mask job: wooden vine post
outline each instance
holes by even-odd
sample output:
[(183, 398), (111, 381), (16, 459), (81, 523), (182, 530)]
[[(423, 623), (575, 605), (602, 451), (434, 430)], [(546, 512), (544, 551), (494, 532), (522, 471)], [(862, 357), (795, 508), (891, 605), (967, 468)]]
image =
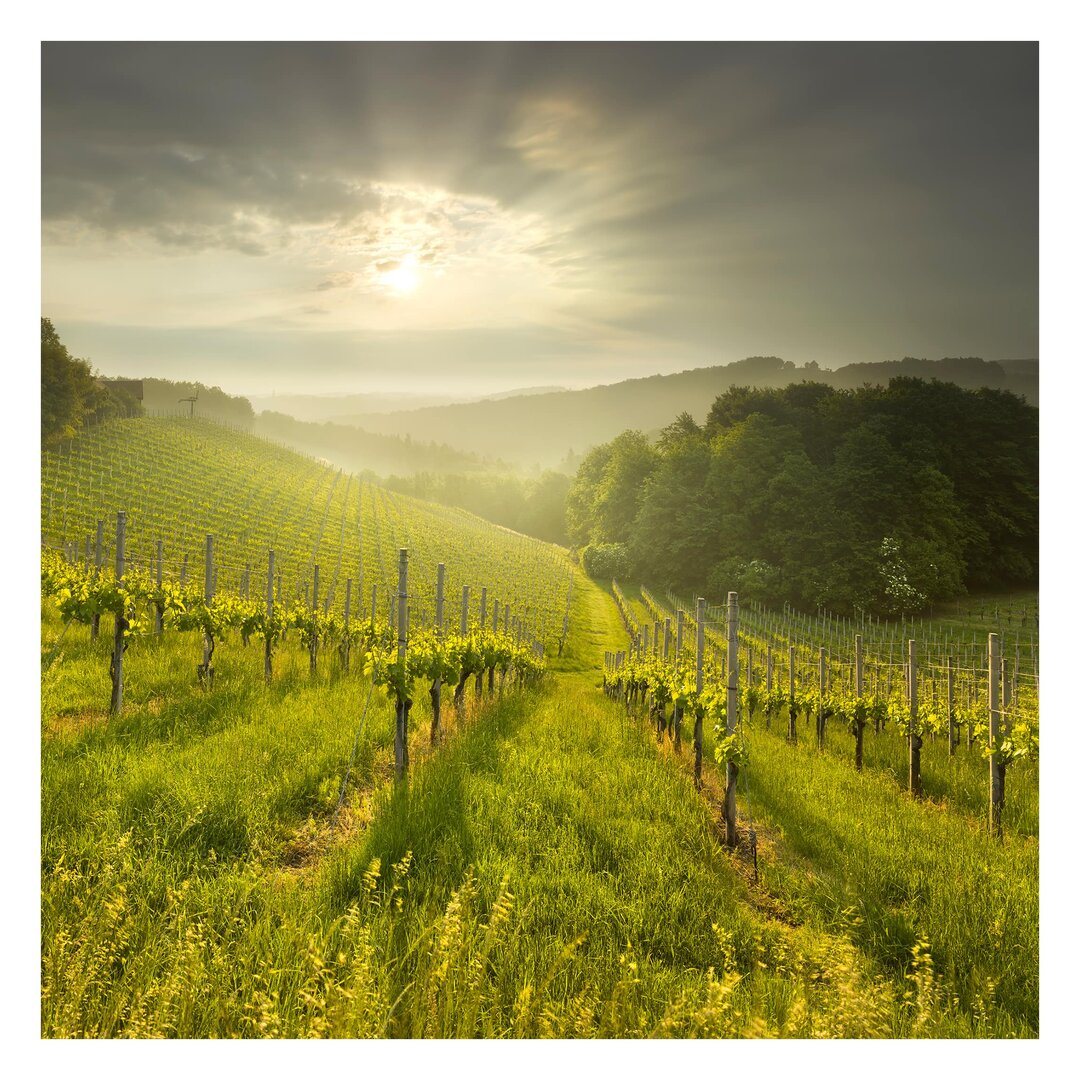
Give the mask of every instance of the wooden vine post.
[[(214, 594), (213, 554), (213, 534), (207, 534), (205, 548), (204, 601), (205, 608), (209, 611), (212, 605)], [(199, 678), (204, 688), (208, 688), (212, 679), (212, 658), (214, 650), (214, 642), (213, 638), (208, 630), (204, 630), (203, 664), (198, 667)]]
[[(494, 683), (495, 669), (496, 665), (492, 664), (488, 670), (488, 680), (487, 689), (489, 696), (494, 694)], [(498, 628), (499, 602), (496, 597), (493, 601), (493, 632), (498, 633)], [(562, 646), (560, 642), (560, 656)]]
[(947, 701), (949, 757), (954, 756), (958, 740), (955, 718), (955, 693), (953, 658), (949, 655), (946, 659), (947, 671)]
[(990, 828), (992, 835), (999, 839), (1003, 838), (1002, 815), (1005, 793), (1005, 765), (1002, 760), (1000, 750), (1000, 736), (1001, 718), (1000, 705), (1001, 667), (1000, 643), (997, 633), (989, 633), (988, 638), (988, 738), (990, 751)]
[[(725, 736), (730, 739), (735, 733), (738, 704), (738, 681), (739, 671), (738, 648), (738, 605), (736, 592), (729, 590), (727, 605), (727, 643), (728, 657), (727, 670), (726, 723)], [(737, 847), (736, 810), (736, 798), (738, 767), (734, 760), (728, 760), (726, 770), (726, 785), (724, 811), (726, 836), (725, 843), (730, 848)]]
[[(705, 598), (697, 597), (696, 624), (696, 674), (695, 689), (699, 699), (703, 689), (703, 668), (705, 644)], [(703, 753), (703, 719), (699, 703), (695, 709), (694, 746), (695, 756), (695, 785), (699, 790), (701, 786), (702, 759)]]
[(863, 766), (863, 749), (865, 722), (861, 709), (864, 687), (863, 656), (863, 640), (861, 634), (856, 634), (855, 639), (855, 685), (856, 707), (855, 736), (855, 767), (857, 771), (861, 771)]
[(795, 724), (798, 713), (798, 709), (795, 703), (795, 646), (790, 644), (787, 648), (787, 742), (798, 742), (798, 731)]
[(318, 609), (319, 591), (319, 566), (315, 564), (313, 570), (313, 579), (310, 610), (311, 624), (309, 646), (309, 671), (312, 676), (316, 675), (319, 631)]
[(348, 675), (350, 664), (350, 633), (352, 578), (346, 578), (346, 585), (343, 625), (343, 635), (341, 655), (343, 670), (344, 674)]
[[(112, 715), (118, 715), (121, 711), (123, 699), (123, 657), (127, 624), (125, 608), (121, 607), (116, 613), (113, 648), (110, 671), (112, 685), (111, 694), (110, 711)], [(126, 513), (120, 510), (117, 514), (116, 539), (116, 554), (115, 571), (118, 585), (122, 585), (125, 569), (125, 539)]]
[[(397, 662), (403, 673), (405, 668), (407, 641), (407, 588), (408, 556), (407, 549), (399, 549), (399, 576), (397, 598)], [(396, 707), (395, 746), (395, 775), (399, 782), (406, 777), (408, 769), (408, 715), (412, 702), (398, 691)]]
[(918, 700), (916, 644), (915, 639), (908, 639), (908, 665), (909, 727), (909, 791), (916, 798), (922, 797), (921, 764), (921, 749), (923, 740), (918, 730)]
[[(766, 651), (766, 690), (767, 698), (771, 700), (773, 689), (773, 661), (772, 646), (771, 642), (767, 642)], [(766, 731), (770, 728), (772, 707), (770, 703), (770, 707), (766, 709), (765, 722)]]
[(270, 628), (273, 624), (274, 606), (275, 562), (275, 553), (271, 548), (268, 553), (268, 563), (266, 605), (266, 627), (264, 653), (264, 673), (265, 681), (269, 684), (272, 678), (272, 637)]
[[(487, 587), (482, 587), (481, 592), (479, 623), (479, 628), (482, 632), (486, 627), (487, 609)], [(475, 696), (478, 700), (482, 696), (484, 673), (483, 668), (476, 673), (475, 682)]]
[[(430, 742), (432, 746), (437, 746), (441, 736), (441, 675), (437, 675), (429, 691), (432, 705), (432, 719), (430, 733)], [(444, 563), (438, 563), (437, 568), (436, 597), (435, 604), (435, 629), (437, 638), (442, 639), (444, 605), (445, 567)]]
[(817, 739), (818, 748), (823, 750), (825, 743), (825, 731), (826, 719), (825, 715), (826, 683), (826, 649), (820, 646), (819, 651), (818, 677)]
[[(676, 674), (680, 674), (681, 670), (685, 616), (685, 611), (679, 607), (676, 614), (676, 629), (675, 652)], [(683, 714), (683, 709), (681, 704), (676, 703), (673, 709), (674, 747), (676, 753), (681, 753), (681, 734)]]
[(161, 596), (163, 582), (162, 573), (163, 551), (163, 541), (159, 538), (157, 542), (156, 575), (156, 582), (158, 597), (155, 602), (155, 633), (162, 634), (164, 629), (163, 619), (164, 615), (164, 602)]
[[(468, 675), (463, 669), (454, 691), (453, 700), (459, 719), (463, 719), (465, 706), (464, 699), (464, 690)], [(470, 586), (464, 585), (462, 591), (462, 597), (460, 623), (460, 635), (464, 640), (468, 633), (469, 600)]]
[[(95, 579), (99, 578), (101, 570), (103, 558), (103, 540), (104, 520), (98, 520), (96, 528), (95, 567)], [(96, 613), (92, 616), (91, 625), (91, 640), (96, 640), (99, 634), (100, 614)]]

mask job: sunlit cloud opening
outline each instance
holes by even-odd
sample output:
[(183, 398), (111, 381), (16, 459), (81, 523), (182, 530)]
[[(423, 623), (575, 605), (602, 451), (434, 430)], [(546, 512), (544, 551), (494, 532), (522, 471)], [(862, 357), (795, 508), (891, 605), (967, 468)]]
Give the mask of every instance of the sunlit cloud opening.
[(417, 258), (413, 255), (409, 255), (396, 262), (388, 268), (380, 271), (379, 282), (392, 292), (401, 295), (407, 295), (413, 293), (420, 283), (420, 277)]

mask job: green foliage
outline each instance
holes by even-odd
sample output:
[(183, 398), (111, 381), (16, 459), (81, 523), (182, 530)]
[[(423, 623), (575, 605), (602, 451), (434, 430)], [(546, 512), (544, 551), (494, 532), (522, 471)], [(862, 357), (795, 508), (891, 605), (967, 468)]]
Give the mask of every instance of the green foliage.
[(50, 320), (42, 317), (41, 324), (41, 432), (43, 445), (48, 446), (75, 435), (83, 420), (91, 410), (95, 392), (94, 380), (90, 366), (84, 361), (73, 358), (61, 341)]
[(734, 388), (717, 398), (702, 429), (683, 416), (664, 429), (655, 448), (646, 446), (639, 432), (628, 432), (586, 455), (568, 495), (566, 520), (578, 543), (626, 543), (631, 561), (629, 572), (677, 590), (737, 590), (751, 599), (844, 611), (859, 609), (887, 615), (909, 613), (992, 581), (1018, 584), (1034, 581), (1037, 565), (1037, 410), (1010, 394), (897, 377), (887, 386), (838, 391), (820, 383), (794, 384), (783, 389)]
[(637, 431), (626, 431), (604, 446), (593, 449), (584, 459), (567, 496), (567, 526), (571, 539), (579, 545), (594, 541), (625, 544), (630, 538), (641, 503), (644, 485), (661, 459), (645, 435)]
[[(737, 733), (719, 737), (714, 747), (714, 759), (722, 768), (728, 764), (733, 764), (740, 768), (748, 766), (750, 758), (741, 736)], [(718, 726), (717, 730), (718, 736), (724, 730)]]
[(113, 417), (139, 415), (142, 411), (140, 404), (131, 394), (106, 380), (97, 377), (86, 361), (72, 357), (49, 319), (41, 317), (41, 425), (42, 447), (49, 448), (76, 435), (86, 420), (99, 422)]
[(589, 576), (599, 580), (604, 580), (626, 576), (630, 567), (630, 560), (626, 545), (618, 543), (594, 543), (585, 546), (580, 553), (581, 564)]
[(489, 669), (514, 672), (519, 686), (533, 685), (542, 677), (546, 664), (525, 644), (519, 644), (508, 634), (485, 629), (463, 636), (450, 632), (420, 631), (410, 635), (405, 660), (399, 659), (396, 632), (383, 623), (353, 624), (347, 631), (342, 618), (335, 612), (317, 611), (297, 600), (286, 613), (278, 607), (268, 616), (265, 603), (233, 594), (216, 594), (209, 603), (195, 588), (165, 581), (159, 588), (148, 575), (131, 571), (119, 582), (113, 575), (71, 565), (57, 552), (43, 551), (41, 573), (43, 598), (53, 602), (64, 620), (88, 623), (104, 613), (126, 617), (125, 638), (152, 633), (154, 608), (161, 608), (165, 630), (198, 631), (212, 644), (222, 641), (229, 631), (239, 632), (245, 646), (253, 635), (272, 645), (289, 630), (295, 630), (306, 652), (323, 645), (360, 644), (365, 653), (365, 672), (375, 683), (400, 700), (411, 699), (416, 678), (452, 682)]

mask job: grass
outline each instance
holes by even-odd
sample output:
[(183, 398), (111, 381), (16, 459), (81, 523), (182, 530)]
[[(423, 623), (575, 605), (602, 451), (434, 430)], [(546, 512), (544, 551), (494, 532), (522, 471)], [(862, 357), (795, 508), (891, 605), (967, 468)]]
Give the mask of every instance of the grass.
[[(193, 688), (198, 641), (181, 634), (131, 650), (126, 712), (109, 720), (106, 645), (71, 627), (42, 682), (42, 1034), (46, 1036), (786, 1036), (860, 1037), (1030, 1035), (1037, 1031), (1037, 839), (1011, 835), (1004, 846), (990, 844), (959, 806), (911, 803), (882, 763), (858, 776), (839, 749), (821, 754), (757, 729), (752, 733), (750, 791), (761, 840), (762, 881), (754, 886), (743, 858), (723, 849), (715, 810), (716, 767), (708, 767), (705, 797), (694, 791), (685, 750), (680, 758), (598, 689), (603, 652), (622, 647), (619, 620), (610, 598), (579, 573), (574, 589), (571, 636), (542, 689), (472, 706), (435, 753), (427, 750), (426, 694), (414, 708), (409, 786), (391, 783), (392, 715), (384, 699), (372, 697), (338, 821), (333, 816), (369, 688), (362, 675), (342, 676), (329, 662), (310, 680), (298, 642), (282, 650), (274, 684), (262, 683), (260, 654), (228, 643), (218, 650), (216, 685), (206, 693)], [(42, 642), (49, 652), (62, 629), (47, 611)]]
[[(921, 772), (925, 797), (967, 817), (977, 828), (987, 820), (988, 810), (989, 763), (978, 743), (969, 748), (966, 744), (966, 730), (961, 727), (955, 754), (950, 758), (947, 737), (925, 736), (921, 752)], [(1037, 762), (1021, 759), (1009, 766), (1006, 784), (1006, 801), (1003, 813), (1003, 825), (1008, 832), (1026, 837), (1037, 837), (1039, 830), (1039, 771)], [(897, 789), (906, 791), (908, 786), (908, 744), (904, 734), (891, 727), (877, 735), (868, 725), (864, 738), (864, 770), (883, 773)], [(826, 750), (850, 768), (854, 762), (854, 737), (837, 723), (826, 723)], [(814, 726), (799, 719), (799, 737), (811, 743), (815, 740)], [(786, 732), (786, 716), (781, 725)]]
[(906, 798), (886, 772), (855, 772), (850, 764), (803, 743), (793, 747), (774, 733), (755, 730), (750, 740), (749, 785), (756, 817), (791, 857), (765, 861), (765, 886), (815, 925), (846, 936), (886, 971), (905, 972), (917, 942), (924, 942), (947, 991), (969, 1015), (987, 1015), (992, 1001), (994, 1034), (1028, 1034), (1038, 1029), (1038, 842), (1034, 837), (1008, 833), (1004, 844), (991, 839), (984, 822), (968, 819), (934, 803)]

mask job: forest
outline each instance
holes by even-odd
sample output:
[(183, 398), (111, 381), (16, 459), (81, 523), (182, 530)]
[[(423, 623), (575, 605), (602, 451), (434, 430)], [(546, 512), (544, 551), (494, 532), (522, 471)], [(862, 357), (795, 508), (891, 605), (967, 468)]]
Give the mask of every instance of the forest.
[(636, 576), (674, 590), (738, 591), (746, 599), (896, 616), (974, 591), (1036, 585), (1038, 565), (1038, 410), (1010, 392), (899, 376), (886, 385), (845, 390), (807, 381), (782, 388), (732, 388), (716, 398), (703, 425), (683, 412), (655, 440), (631, 430), (588, 452), (567, 495), (567, 528), (588, 573), (598, 577)]

